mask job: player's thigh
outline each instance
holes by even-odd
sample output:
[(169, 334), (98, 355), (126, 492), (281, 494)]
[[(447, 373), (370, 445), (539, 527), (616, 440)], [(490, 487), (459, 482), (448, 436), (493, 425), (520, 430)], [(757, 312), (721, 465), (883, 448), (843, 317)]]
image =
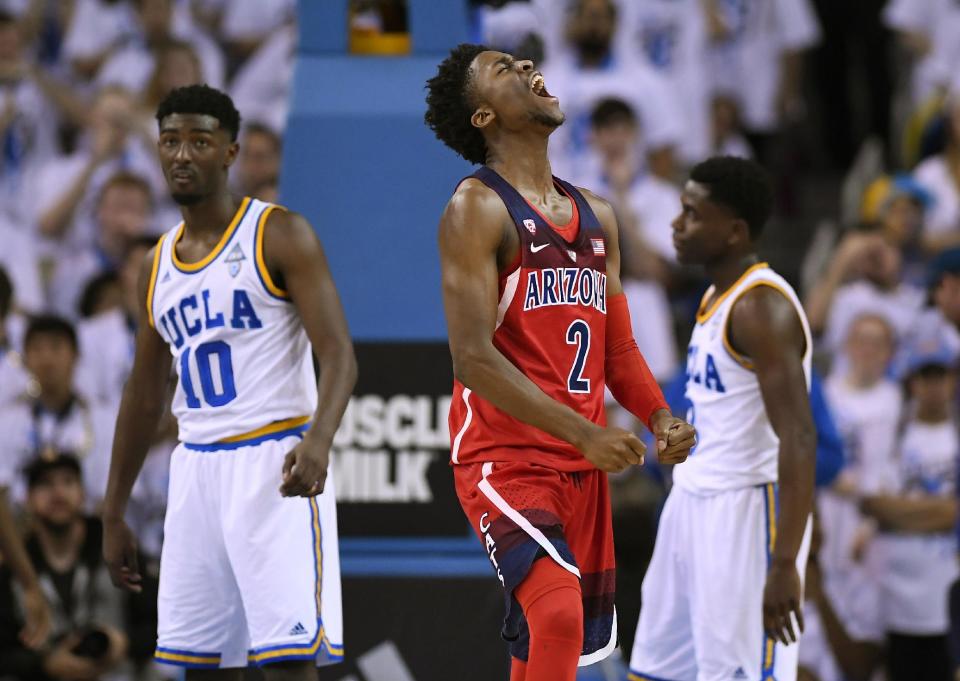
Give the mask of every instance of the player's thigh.
[(643, 581), (641, 610), (630, 660), (630, 680), (637, 681), (659, 678), (674, 681), (691, 681), (696, 678), (696, 669), (688, 586), (689, 516), (696, 511), (689, 507), (696, 501), (691, 496), (675, 488), (668, 497), (659, 522), (654, 552)]
[(198, 669), (187, 669), (185, 672), (185, 681), (242, 681), (244, 677), (244, 671), (241, 669), (216, 669), (212, 670)]
[(762, 620), (762, 599), (769, 559), (775, 535), (775, 493), (772, 486), (733, 490), (702, 499), (692, 541), (696, 547), (696, 560), (692, 561), (691, 606), (699, 681), (727, 680), (733, 678), (760, 679), (766, 669), (768, 674), (775, 660), (773, 641), (765, 639)]
[(158, 594), (158, 645), (155, 655), (158, 661), (173, 665), (246, 666), (247, 630), (239, 592), (224, 541), (223, 530), (217, 510), (220, 500), (216, 484), (222, 462), (219, 453), (193, 452), (180, 447), (172, 455), (170, 470), (169, 496), (164, 527), (165, 536), (161, 554)]
[(239, 587), (249, 632), (252, 663), (267, 664), (276, 661), (296, 661), (315, 657), (322, 638), (320, 606), (323, 563), (322, 534), (318, 498), (282, 497), (279, 491), (284, 456), (300, 441), (296, 436), (236, 450), (236, 456), (222, 477), (223, 499), (220, 514), (223, 522), (226, 548)]

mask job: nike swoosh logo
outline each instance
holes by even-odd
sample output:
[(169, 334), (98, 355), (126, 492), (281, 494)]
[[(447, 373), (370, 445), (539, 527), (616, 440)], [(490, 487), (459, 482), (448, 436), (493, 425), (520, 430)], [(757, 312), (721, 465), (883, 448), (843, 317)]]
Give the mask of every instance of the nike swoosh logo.
[(538, 246), (531, 244), (530, 249), (532, 253), (536, 253), (542, 250), (550, 245), (549, 243), (545, 243)]

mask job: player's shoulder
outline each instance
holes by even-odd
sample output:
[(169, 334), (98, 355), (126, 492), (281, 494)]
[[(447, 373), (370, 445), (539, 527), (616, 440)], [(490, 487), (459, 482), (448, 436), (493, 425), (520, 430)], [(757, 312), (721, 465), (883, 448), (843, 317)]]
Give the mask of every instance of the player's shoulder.
[(463, 229), (481, 230), (489, 226), (499, 231), (509, 217), (509, 213), (503, 201), (495, 191), (476, 178), (466, 178), (458, 186), (446, 205), (440, 224), (441, 232), (459, 231)]
[(615, 214), (613, 208), (609, 201), (600, 196), (591, 190), (579, 186), (575, 187), (590, 207), (603, 227), (608, 230), (616, 227)]
[(459, 183), (447, 204), (447, 211), (466, 212), (495, 212), (506, 211), (505, 205), (497, 192), (480, 180), (469, 176)]

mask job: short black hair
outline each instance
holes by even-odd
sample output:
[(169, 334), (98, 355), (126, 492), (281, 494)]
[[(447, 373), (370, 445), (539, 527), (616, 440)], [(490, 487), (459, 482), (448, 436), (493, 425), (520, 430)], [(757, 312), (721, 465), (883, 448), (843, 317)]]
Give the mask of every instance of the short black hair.
[(11, 308), (12, 304), (14, 290), (12, 282), (4, 268), (0, 265), (0, 320), (5, 319)]
[(465, 43), (457, 46), (439, 65), (437, 75), (427, 81), (427, 110), (424, 117), (425, 123), (435, 134), (438, 139), (470, 163), (483, 165), (486, 161), (488, 150), (482, 131), (472, 125), (471, 120), (473, 111), (470, 75), (470, 66), (478, 54), (491, 49), (485, 46)]
[(690, 180), (708, 186), (711, 200), (728, 208), (747, 223), (752, 241), (757, 240), (772, 212), (773, 204), (773, 191), (769, 177), (761, 165), (754, 161), (744, 158), (729, 156), (716, 156), (699, 163), (691, 170)]
[(615, 98), (607, 98), (600, 101), (593, 109), (590, 118), (591, 128), (601, 128), (620, 123), (627, 123), (635, 125), (638, 123), (635, 111), (628, 103), (621, 99)]
[(119, 275), (114, 271), (104, 271), (88, 279), (83, 289), (78, 305), (78, 310), (82, 318), (86, 319), (93, 316), (103, 297), (110, 287), (119, 285)]
[(28, 489), (32, 489), (44, 481), (47, 474), (56, 470), (66, 470), (72, 472), (82, 482), (82, 468), (78, 458), (72, 452), (59, 452), (50, 457), (44, 456), (39, 456), (28, 463), (23, 469)]
[(41, 335), (62, 337), (70, 343), (74, 351), (78, 351), (78, 342), (75, 328), (67, 319), (54, 315), (38, 315), (30, 318), (24, 337), (24, 347), (29, 346), (32, 340)]
[(209, 115), (219, 120), (220, 128), (229, 132), (231, 141), (236, 141), (240, 127), (240, 115), (229, 95), (221, 91), (205, 85), (191, 85), (174, 89), (160, 102), (156, 115), (156, 119), (160, 124), (163, 119), (172, 114), (196, 114)]
[(9, 26), (11, 25), (16, 26), (18, 22), (17, 16), (5, 9), (0, 9), (0, 27)]

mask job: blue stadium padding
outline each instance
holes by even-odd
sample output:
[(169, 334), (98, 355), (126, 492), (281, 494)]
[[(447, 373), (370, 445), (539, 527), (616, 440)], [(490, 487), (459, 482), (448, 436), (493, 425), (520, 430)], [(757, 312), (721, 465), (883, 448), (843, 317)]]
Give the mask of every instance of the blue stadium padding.
[(435, 140), (423, 123), (425, 84), (446, 50), (466, 36), (466, 3), (411, 0), (410, 11), (414, 49), (419, 56), (391, 58), (347, 56), (345, 2), (301, 1), (301, 40), (284, 151), (281, 191), (282, 202), (305, 215), (321, 235), (355, 340), (444, 340), (446, 336), (440, 291), (436, 231), (442, 209), (460, 178), (472, 172), (469, 166)]

